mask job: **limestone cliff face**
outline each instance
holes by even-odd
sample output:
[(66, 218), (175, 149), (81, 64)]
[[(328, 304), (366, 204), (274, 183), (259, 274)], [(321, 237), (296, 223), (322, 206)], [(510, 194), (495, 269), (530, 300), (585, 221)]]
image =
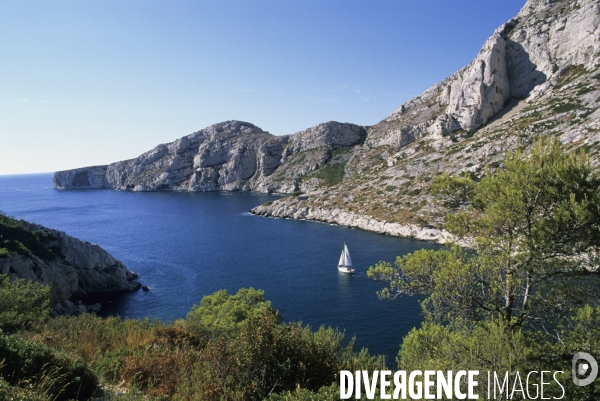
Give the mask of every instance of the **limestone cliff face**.
[[(64, 171), (56, 173), (54, 179), (54, 186), (58, 189), (90, 189), (111, 188), (106, 179), (106, 172), (107, 166), (93, 166), (91, 167), (79, 168), (77, 169)], [(68, 187), (64, 187), (65, 183), (69, 183)], [(60, 180), (56, 178), (60, 176)]]
[[(54, 184), (57, 189), (109, 188), (138, 191), (169, 190), (185, 191), (252, 190), (267, 192), (285, 192), (299, 190), (302, 186), (295, 178), (315, 170), (330, 159), (329, 152), (338, 148), (355, 145), (363, 141), (367, 134), (364, 128), (351, 124), (328, 122), (290, 136), (274, 136), (249, 123), (238, 121), (227, 121), (209, 127), (168, 144), (162, 144), (136, 158), (107, 165), (57, 172), (54, 177)], [(311, 153), (311, 159), (316, 161), (289, 171), (285, 177), (280, 175), (274, 180), (272, 176), (281, 166), (301, 153)]]
[(51, 303), (74, 298), (80, 298), (99, 293), (137, 290), (141, 284), (132, 280), (138, 276), (126, 268), (126, 266), (97, 245), (82, 241), (63, 232), (51, 229), (32, 223), (21, 221), (22, 226), (30, 230), (41, 230), (54, 235), (57, 241), (47, 246), (58, 246), (61, 256), (52, 260), (43, 260), (34, 255), (9, 254), (0, 258), (0, 274), (6, 274), (12, 277), (19, 277), (49, 285), (51, 289)]
[(468, 131), (481, 126), (503, 108), (505, 103), (510, 96), (510, 88), (507, 64), (506, 40), (500, 27), (487, 41), (474, 61), (450, 77), (435, 85), (419, 96), (402, 105), (374, 129), (369, 137), (369, 142), (375, 146), (388, 145), (404, 146), (425, 135), (432, 135), (440, 138), (460, 129)]
[[(332, 186), (315, 188), (301, 199), (287, 198), (253, 209), (254, 213), (268, 216), (311, 219), (341, 224), (393, 235), (429, 238), (432, 226), (442, 230), (446, 211), (431, 195), (431, 182), (440, 172), (457, 173), (469, 172), (479, 177), (502, 166), (504, 154), (517, 148), (526, 148), (540, 135), (555, 135), (569, 152), (584, 148), (594, 165), (600, 168), (600, 0), (529, 0), (517, 16), (498, 28), (485, 43), (479, 53), (471, 63), (415, 98), (403, 104), (387, 118), (368, 129), (368, 136), (363, 146), (355, 146), (344, 168), (345, 173), (343, 181)], [(434, 234), (430, 239), (441, 240), (442, 235)]]
[(600, 62), (600, 5), (598, 0), (559, 1), (541, 0), (529, 0), (517, 16), (497, 29), (486, 42), (477, 56), (471, 63), (443, 81), (431, 87), (421, 95), (402, 105), (387, 118), (371, 130), (368, 141), (372, 146), (389, 145), (402, 147), (428, 134), (431, 139), (440, 139), (457, 131), (471, 132), (485, 125), (512, 99), (520, 99), (536, 95), (552, 85), (553, 80), (571, 66), (580, 65), (591, 68)]
[(447, 232), (432, 226), (424, 227), (414, 224), (401, 224), (363, 215), (358, 213), (338, 208), (330, 208), (312, 207), (305, 201), (303, 197), (289, 197), (270, 205), (257, 206), (250, 211), (254, 214), (269, 217), (288, 218), (317, 221), (327, 223), (341, 225), (347, 227), (356, 228), (380, 234), (444, 243), (450, 239), (455, 239)]
[[(412, 227), (442, 226), (445, 211), (430, 196), (431, 183), (438, 172), (484, 174), (486, 170), (501, 167), (504, 153), (519, 147), (528, 147), (539, 134), (556, 135), (569, 151), (584, 147), (596, 165), (600, 167), (600, 0), (528, 0), (517, 16), (495, 30), (471, 63), (401, 106), (381, 122), (370, 127), (328, 122), (290, 136), (274, 136), (249, 123), (230, 121), (214, 125), (169, 144), (161, 145), (135, 159), (104, 166), (55, 173), (55, 187), (62, 189), (103, 187), (137, 191), (160, 190), (201, 191), (226, 190), (248, 190), (285, 193), (306, 191), (308, 199), (301, 207), (291, 200), (279, 200), (254, 211), (264, 215), (312, 219), (352, 225), (351, 220), (369, 221), (375, 227), (391, 223)], [(407, 235), (405, 231), (389, 227), (377, 231)]]

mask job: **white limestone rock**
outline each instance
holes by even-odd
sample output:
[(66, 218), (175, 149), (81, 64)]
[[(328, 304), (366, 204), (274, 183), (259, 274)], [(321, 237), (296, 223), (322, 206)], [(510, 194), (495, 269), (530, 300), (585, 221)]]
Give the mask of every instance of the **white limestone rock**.
[(21, 224), (31, 230), (41, 230), (56, 236), (57, 240), (48, 246), (57, 246), (60, 251), (60, 256), (52, 260), (42, 260), (34, 255), (25, 256), (16, 254), (10, 254), (0, 258), (0, 274), (6, 274), (12, 277), (23, 278), (51, 286), (50, 298), (52, 303), (99, 293), (136, 290), (140, 287), (140, 283), (133, 281), (137, 276), (134, 272), (129, 271), (124, 264), (115, 259), (98, 245), (82, 241), (63, 232), (21, 220)]
[[(285, 180), (273, 181), (271, 177), (281, 165), (298, 153), (312, 151), (320, 154), (311, 168), (315, 170), (330, 161), (329, 151), (336, 148), (356, 145), (362, 142), (366, 136), (364, 128), (356, 125), (333, 122), (324, 123), (293, 135), (276, 137), (249, 123), (238, 121), (227, 121), (209, 127), (168, 144), (162, 144), (134, 159), (114, 163), (101, 168), (94, 167), (58, 172), (54, 175), (55, 189), (93, 188), (85, 179), (98, 174), (96, 188), (108, 187), (120, 190), (147, 191), (164, 190), (189, 191), (231, 191), (292, 192), (299, 189), (294, 179), (298, 174)], [(313, 186), (308, 182), (303, 184), (307, 189)]]
[[(249, 190), (270, 193), (310, 192), (311, 204), (321, 204), (316, 208), (279, 201), (266, 208), (254, 209), (258, 213), (276, 216), (319, 220), (387, 233), (429, 239), (431, 231), (420, 227), (396, 226), (361, 215), (327, 206), (327, 196), (321, 196), (324, 180), (318, 178), (319, 170), (336, 163), (343, 167), (344, 178), (355, 178), (352, 185), (369, 180), (369, 191), (397, 186), (406, 177), (434, 176), (442, 165), (451, 172), (473, 171), (499, 161), (497, 155), (513, 148), (523, 139), (539, 133), (556, 123), (570, 118), (571, 123), (559, 125), (562, 143), (600, 143), (599, 92), (590, 85), (584, 85), (589, 92), (582, 95), (572, 92), (572, 98), (564, 98), (561, 77), (581, 73), (584, 78), (595, 74), (600, 63), (600, 0), (528, 0), (517, 16), (495, 30), (471, 63), (402, 105), (383, 121), (368, 128), (334, 122), (328, 122), (289, 136), (274, 136), (249, 123), (230, 121), (217, 124), (168, 144), (161, 145), (137, 158), (104, 166), (55, 173), (55, 188), (74, 189), (90, 186), (139, 191), (164, 190), (192, 191)], [(583, 106), (566, 112), (546, 113), (556, 99)], [(502, 127), (501, 139), (476, 140), (474, 135), (490, 133), (493, 126)], [(545, 117), (534, 124), (527, 119), (527, 113), (537, 113), (542, 102), (546, 108)], [(449, 146), (456, 146), (455, 153), (470, 158), (463, 166), (443, 150)], [(411, 162), (417, 147), (422, 155), (437, 154), (437, 158)], [(511, 137), (513, 118), (521, 124), (519, 137)], [(470, 141), (480, 143), (478, 149), (460, 150)], [(393, 192), (384, 191), (383, 197), (392, 198)], [(348, 186), (335, 188), (346, 194)]]
[(107, 166), (91, 166), (93, 167), (88, 167), (71, 170), (59, 171), (54, 174), (54, 187), (58, 189), (94, 189), (109, 188), (111, 187), (106, 178), (106, 174)]
[(434, 141), (459, 130), (471, 132), (481, 127), (500, 111), (510, 99), (533, 98), (552, 88), (556, 81), (552, 79), (571, 66), (580, 64), (590, 69), (600, 63), (600, 0), (565, 1), (529, 0), (515, 18), (498, 28), (486, 42), (477, 56), (469, 65), (427, 90), (421, 95), (403, 104), (386, 119), (372, 129), (367, 142), (373, 146), (390, 145), (401, 147), (427, 135)]
[(449, 233), (432, 227), (422, 227), (415, 225), (405, 225), (397, 223), (392, 223), (378, 220), (371, 217), (336, 208), (330, 209), (309, 207), (299, 204), (300, 202), (293, 199), (283, 199), (266, 206), (257, 206), (250, 211), (251, 213), (267, 217), (302, 219), (336, 224), (348, 227), (360, 229), (377, 233), (406, 238), (410, 238), (441, 243), (447, 242), (451, 237)]

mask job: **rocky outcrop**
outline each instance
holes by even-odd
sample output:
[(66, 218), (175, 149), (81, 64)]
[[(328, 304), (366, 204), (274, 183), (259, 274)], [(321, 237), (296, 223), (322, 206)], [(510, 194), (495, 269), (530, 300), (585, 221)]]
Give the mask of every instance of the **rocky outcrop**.
[[(374, 146), (389, 145), (404, 146), (425, 135), (430, 135), (440, 138), (460, 129), (470, 131), (484, 124), (503, 108), (510, 95), (509, 78), (507, 68), (506, 39), (502, 33), (504, 27), (500, 27), (487, 41), (473, 62), (448, 78), (432, 87), (420, 96), (402, 105), (383, 121), (382, 129), (375, 129), (369, 140)], [(395, 123), (392, 127), (387, 123)]]
[(56, 172), (54, 178), (54, 187), (59, 189), (102, 188), (138, 191), (173, 190), (180, 191), (255, 190), (265, 192), (284, 192), (297, 190), (296, 176), (300, 173), (274, 180), (273, 176), (281, 166), (301, 153), (311, 152), (321, 154), (317, 162), (307, 170), (298, 165), (296, 170), (306, 173), (318, 169), (332, 157), (328, 153), (340, 147), (353, 146), (363, 142), (366, 136), (364, 128), (351, 124), (328, 122), (290, 136), (274, 136), (249, 123), (238, 121), (227, 121), (209, 127), (168, 144), (162, 144), (136, 158), (108, 165)]
[[(413, 99), (403, 104), (387, 118), (367, 131), (361, 126), (329, 122), (289, 136), (274, 136), (249, 123), (234, 121), (219, 123), (170, 143), (160, 145), (134, 159), (101, 166), (57, 172), (53, 183), (57, 189), (106, 188), (138, 191), (171, 190), (183, 191), (250, 190), (266, 192), (312, 191), (321, 181), (306, 178), (332, 161), (332, 151), (340, 147), (355, 147), (355, 163), (364, 157), (363, 142), (369, 148), (387, 146), (401, 148), (423, 137), (443, 143), (444, 138), (471, 133), (485, 125), (515, 99), (533, 99), (556, 84), (562, 73), (575, 64), (590, 69), (600, 63), (600, 0), (529, 0), (516, 17), (499, 27), (484, 44), (480, 52), (470, 64)], [(351, 156), (336, 161), (344, 164)], [(362, 168), (348, 167), (354, 172)], [(305, 155), (299, 163), (299, 154)]]
[(583, 147), (595, 165), (600, 167), (600, 0), (529, 0), (517, 16), (497, 29), (486, 42), (473, 62), (401, 106), (387, 118), (370, 128), (364, 146), (356, 146), (345, 167), (344, 181), (335, 188), (319, 188), (307, 194), (307, 200), (302, 202), (289, 197), (254, 209), (254, 213), (268, 216), (309, 219), (345, 225), (387, 234), (438, 240), (437, 234), (432, 235), (427, 226), (443, 227), (446, 210), (431, 196), (431, 182), (440, 172), (473, 174), (477, 177), (502, 166), (504, 154), (518, 147), (527, 148), (537, 135), (556, 135), (567, 149), (573, 151)]
[(65, 300), (83, 298), (93, 294), (121, 291), (129, 291), (136, 290), (140, 287), (140, 283), (133, 281), (137, 276), (134, 272), (129, 271), (123, 263), (115, 259), (98, 245), (89, 243), (70, 236), (62, 232), (24, 221), (20, 221), (21, 225), (27, 229), (33, 231), (39, 230), (52, 235), (55, 239), (46, 246), (58, 248), (60, 256), (49, 260), (43, 260), (32, 254), (24, 255), (13, 253), (0, 257), (0, 274), (6, 274), (12, 277), (23, 278), (49, 285), (51, 289), (50, 295), (52, 304)]
[(80, 300), (73, 302), (67, 300), (63, 300), (56, 303), (50, 313), (50, 317), (65, 316), (80, 315), (86, 313), (97, 313), (101, 311), (101, 304), (97, 303), (90, 305), (86, 305)]
[(404, 224), (382, 221), (369, 216), (362, 215), (342, 209), (332, 208), (327, 209), (311, 207), (303, 204), (305, 199), (296, 198), (287, 198), (274, 204), (260, 206), (253, 208), (250, 212), (257, 215), (268, 217), (302, 219), (340, 225), (347, 227), (356, 228), (381, 234), (406, 238), (410, 238), (441, 243), (445, 243), (450, 237), (449, 233), (434, 227), (423, 227), (412, 224)]
[[(106, 178), (106, 174), (107, 166), (92, 166), (90, 167), (80, 168), (72, 170), (62, 171), (55, 173), (54, 180), (54, 187), (58, 189), (92, 189), (111, 188)], [(68, 183), (68, 187), (64, 185)], [(58, 176), (61, 179), (57, 179)]]
[(368, 143), (373, 146), (390, 145), (401, 147), (427, 135), (433, 140), (439, 140), (458, 131), (472, 132), (488, 123), (512, 99), (520, 99), (538, 95), (552, 86), (555, 78), (571, 66), (580, 64), (590, 69), (600, 62), (600, 5), (598, 0), (559, 1), (543, 0), (529, 0), (516, 17), (498, 28), (486, 42), (477, 56), (471, 63), (443, 81), (431, 87), (421, 95), (403, 104), (370, 132)]
[(528, 0), (517, 16), (495, 30), (472, 62), (449, 77), (402, 105), (384, 120), (370, 127), (328, 122), (290, 136), (274, 136), (249, 123), (230, 121), (217, 124), (168, 144), (161, 145), (135, 159), (104, 166), (55, 173), (55, 187), (62, 189), (105, 187), (134, 191), (167, 190), (189, 191), (240, 190), (286, 193), (301, 191), (308, 193), (308, 203), (302, 207), (289, 200), (279, 200), (253, 210), (262, 215), (311, 219), (356, 227), (389, 234), (435, 240), (423, 226), (433, 224), (443, 228), (445, 210), (431, 196), (431, 183), (440, 172), (473, 174), (480, 176), (501, 166), (504, 154), (517, 148), (529, 146), (538, 135), (556, 135), (568, 150), (584, 149), (600, 168), (600, 0)]

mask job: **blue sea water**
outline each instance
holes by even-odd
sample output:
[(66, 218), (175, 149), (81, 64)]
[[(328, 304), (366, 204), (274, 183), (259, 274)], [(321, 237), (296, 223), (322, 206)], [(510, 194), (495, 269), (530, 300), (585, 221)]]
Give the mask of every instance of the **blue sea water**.
[[(151, 288), (150, 292), (138, 292), (114, 296), (103, 301), (103, 313), (138, 318), (152, 316), (167, 322), (184, 316), (204, 296), (221, 289), (234, 293), (243, 286), (265, 290), (265, 296), (281, 314), (285, 321), (301, 321), (316, 328), (322, 325), (336, 327), (346, 332), (346, 338), (356, 337), (356, 348), (368, 347), (371, 353), (386, 354), (390, 363), (395, 357), (402, 338), (422, 320), (418, 298), (402, 297), (394, 301), (380, 301), (375, 294), (384, 285), (366, 278), (366, 269), (381, 260), (393, 261), (397, 257), (421, 248), (434, 249), (440, 246), (424, 242), (395, 238), (333, 225), (286, 219), (270, 219), (249, 214), (248, 210), (276, 197), (272, 195), (249, 193), (191, 193), (159, 192), (139, 193), (104, 190), (59, 191), (52, 188), (52, 174), (0, 176), (0, 211), (15, 217), (64, 231), (71, 235), (101, 246), (139, 275), (139, 281)], [(339, 273), (336, 267), (344, 242), (348, 245), (357, 273), (352, 276)]]

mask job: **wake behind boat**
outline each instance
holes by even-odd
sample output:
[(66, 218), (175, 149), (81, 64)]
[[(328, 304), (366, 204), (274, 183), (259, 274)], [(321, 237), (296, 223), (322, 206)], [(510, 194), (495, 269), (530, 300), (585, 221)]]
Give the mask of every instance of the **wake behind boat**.
[(338, 265), (338, 270), (343, 273), (352, 274), (356, 271), (353, 267), (350, 255), (347, 247), (345, 243), (342, 251)]

